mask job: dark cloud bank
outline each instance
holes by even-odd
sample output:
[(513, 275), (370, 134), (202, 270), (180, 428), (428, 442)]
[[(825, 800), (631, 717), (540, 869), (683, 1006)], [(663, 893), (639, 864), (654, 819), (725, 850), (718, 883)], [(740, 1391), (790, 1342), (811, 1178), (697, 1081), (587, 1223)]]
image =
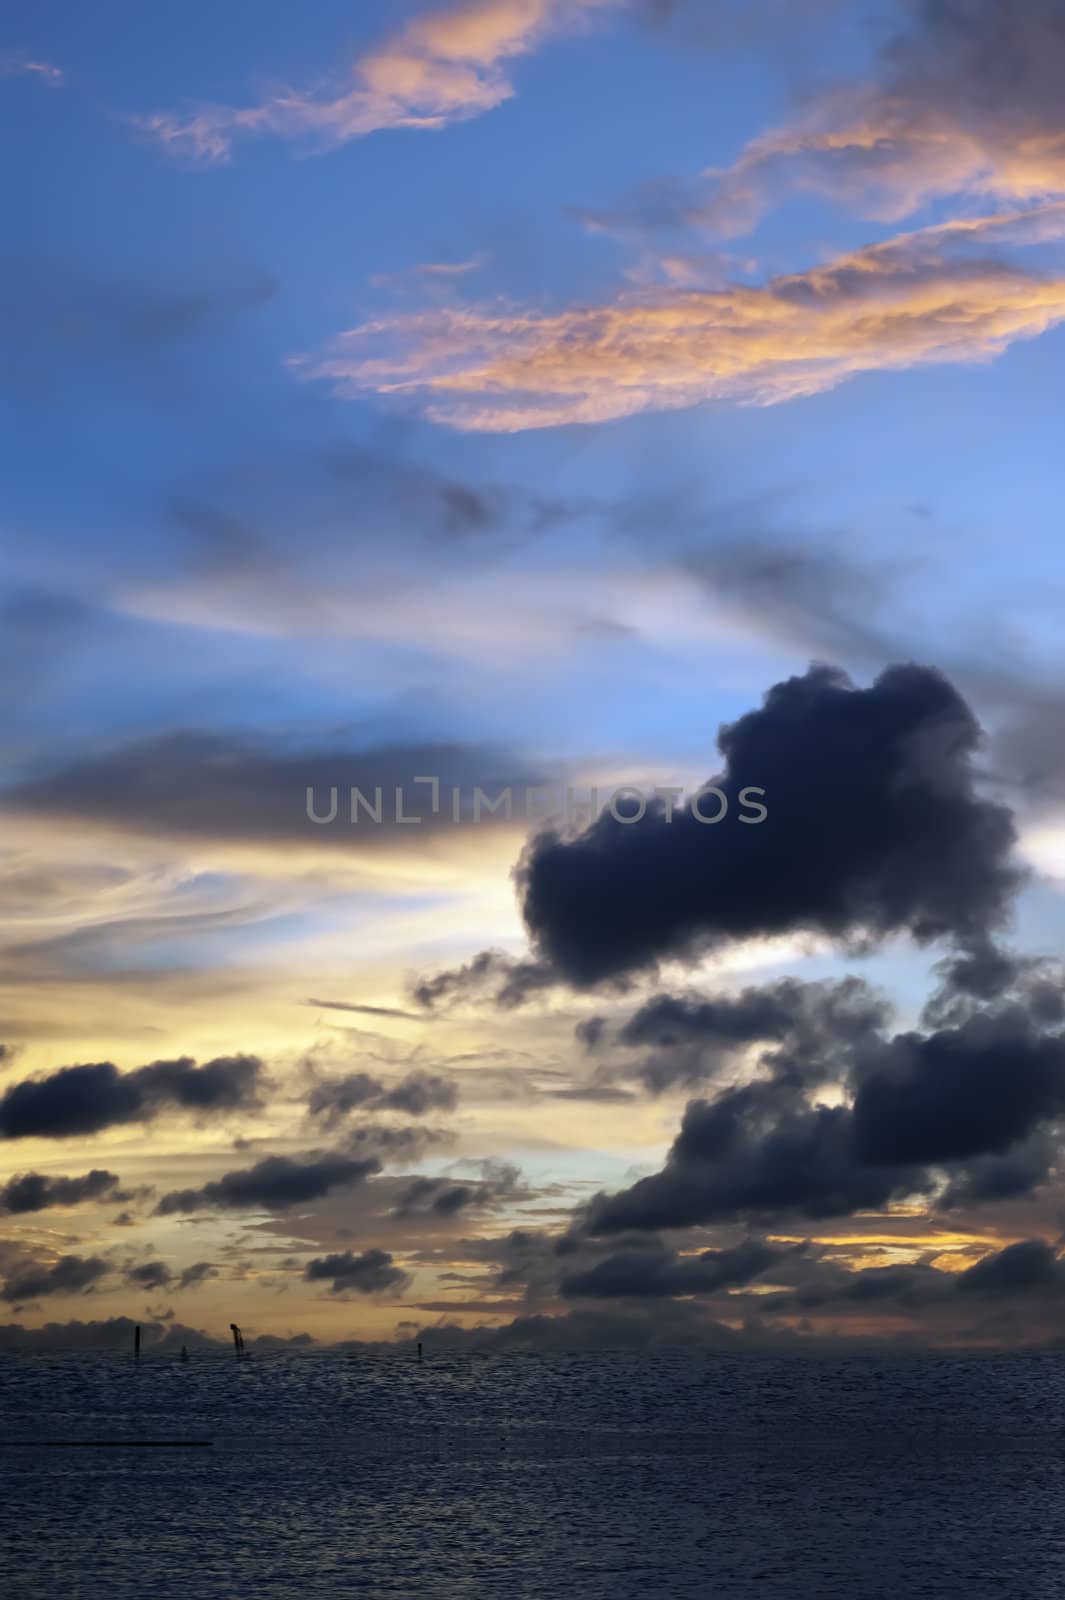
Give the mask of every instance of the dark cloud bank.
[(118, 1125), (152, 1120), (163, 1111), (176, 1109), (196, 1114), (244, 1111), (258, 1107), (265, 1080), (263, 1065), (255, 1056), (221, 1057), (199, 1066), (190, 1058), (158, 1061), (123, 1074), (110, 1062), (72, 1065), (45, 1076), (25, 1080), (9, 1087), (0, 1098), (0, 1139), (84, 1137)]
[(762, 823), (703, 825), (687, 805), (668, 816), (662, 804), (637, 823), (622, 825), (607, 811), (575, 839), (546, 831), (532, 842), (519, 870), (519, 886), (525, 920), (535, 949), (566, 982), (582, 987), (648, 970), (667, 958), (697, 956), (736, 940), (806, 932), (859, 947), (901, 932), (923, 944), (949, 938), (962, 947), (980, 946), (1005, 919), (1020, 876), (1010, 857), (1015, 835), (1009, 811), (976, 795), (972, 763), (981, 733), (972, 712), (951, 685), (935, 671), (910, 665), (888, 668), (869, 689), (858, 689), (838, 670), (820, 665), (771, 689), (761, 707), (721, 730), (718, 742), (725, 765), (715, 781), (737, 816), (739, 792), (748, 784), (766, 790), (768, 815)]

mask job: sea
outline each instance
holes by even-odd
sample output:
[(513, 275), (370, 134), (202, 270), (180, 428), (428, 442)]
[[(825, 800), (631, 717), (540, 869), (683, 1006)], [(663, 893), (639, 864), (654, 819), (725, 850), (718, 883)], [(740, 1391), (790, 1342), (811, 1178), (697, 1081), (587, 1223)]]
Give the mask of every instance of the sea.
[(676, 1354), (431, 1354), (420, 1363), (406, 1349), (380, 1354), (303, 1353), (147, 1355), (0, 1355), (0, 1595), (16, 1600), (302, 1600), (335, 1595), (413, 1600), (850, 1600), (1056, 1600), (1065, 1593), (1065, 1356), (788, 1358)]

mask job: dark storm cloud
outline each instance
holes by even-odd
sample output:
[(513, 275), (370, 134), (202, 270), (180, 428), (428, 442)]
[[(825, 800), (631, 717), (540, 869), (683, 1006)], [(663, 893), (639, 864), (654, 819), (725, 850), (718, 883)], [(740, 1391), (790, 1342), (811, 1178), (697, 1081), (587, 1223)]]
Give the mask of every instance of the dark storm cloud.
[(530, 997), (556, 981), (550, 970), (542, 963), (514, 958), (497, 949), (481, 952), (464, 965), (415, 981), (411, 987), (412, 998), (425, 1009), (442, 1008), (488, 999), (500, 1008), (507, 1009), (519, 1006)]
[(707, 1251), (695, 1256), (681, 1258), (661, 1247), (625, 1251), (609, 1256), (586, 1270), (564, 1275), (559, 1290), (564, 1298), (591, 1298), (666, 1297), (712, 1294), (733, 1286), (744, 1285), (759, 1277), (784, 1255), (758, 1240), (748, 1240), (733, 1248)]
[(881, 1208), (891, 1199), (931, 1187), (923, 1169), (863, 1165), (855, 1151), (851, 1113), (845, 1106), (805, 1106), (780, 1096), (774, 1085), (754, 1084), (724, 1092), (714, 1102), (690, 1101), (664, 1169), (611, 1197), (598, 1197), (589, 1207), (584, 1224), (594, 1233), (690, 1226), (715, 1220), (793, 1214), (821, 1219)]
[(263, 1064), (254, 1056), (219, 1057), (199, 1067), (189, 1058), (156, 1062), (123, 1074), (110, 1062), (82, 1064), (61, 1068), (52, 1074), (11, 1085), (0, 1099), (0, 1138), (13, 1139), (28, 1137), (59, 1138), (89, 1135), (111, 1126), (152, 1119), (168, 1108), (199, 1112), (251, 1109), (259, 1104), (259, 1092), (264, 1080)]
[(0, 1298), (11, 1303), (20, 1303), (38, 1299), (54, 1294), (84, 1292), (97, 1283), (109, 1270), (108, 1263), (99, 1257), (82, 1258), (72, 1253), (61, 1257), (51, 1265), (29, 1264), (17, 1269), (8, 1277), (0, 1294)]
[(360, 1159), (340, 1154), (313, 1154), (303, 1158), (269, 1156), (250, 1168), (227, 1173), (197, 1189), (173, 1191), (163, 1196), (156, 1208), (157, 1214), (189, 1213), (210, 1208), (241, 1210), (282, 1210), (319, 1199), (335, 1189), (359, 1183), (380, 1170), (380, 1162), (375, 1158)]
[(1046, 1134), (1035, 1134), (1004, 1154), (979, 1156), (971, 1160), (959, 1169), (937, 1201), (938, 1209), (952, 1210), (1015, 1199), (1028, 1195), (1048, 1181), (1058, 1160), (1058, 1144)]
[(1038, 1035), (1026, 1013), (1012, 1007), (975, 1016), (959, 1027), (924, 1036), (915, 1034), (899, 1035), (862, 1066), (853, 1109), (855, 1148), (860, 1160), (873, 1166), (950, 1162), (974, 1156), (1002, 1154), (1044, 1122), (1065, 1113), (1065, 1037), (1059, 1034)]
[(491, 1208), (507, 1201), (531, 1198), (531, 1191), (523, 1184), (520, 1169), (511, 1163), (487, 1161), (481, 1164), (481, 1176), (477, 1178), (459, 1179), (444, 1177), (414, 1179), (400, 1194), (393, 1209), (395, 1217), (428, 1216), (446, 1218), (474, 1208)]
[[(520, 866), (519, 883), (525, 920), (536, 951), (559, 975), (575, 985), (588, 986), (654, 967), (665, 958), (693, 958), (735, 940), (814, 932), (849, 944), (867, 944), (900, 931), (923, 943), (949, 937), (963, 946), (984, 939), (1004, 918), (1021, 876), (1011, 859), (1014, 831), (1009, 810), (977, 797), (971, 765), (981, 732), (970, 710), (950, 684), (935, 671), (913, 665), (888, 668), (869, 689), (856, 689), (840, 671), (820, 665), (771, 689), (762, 707), (721, 730), (718, 741), (726, 766), (717, 784), (729, 798), (731, 816), (716, 826), (703, 826), (686, 805), (668, 823), (664, 806), (650, 807), (643, 820), (624, 826), (606, 811), (576, 839), (545, 831), (531, 842)], [(765, 789), (769, 816), (761, 824), (742, 824), (738, 794), (748, 785)]]
[(195, 1287), (211, 1278), (219, 1276), (217, 1270), (210, 1262), (198, 1262), (183, 1270), (175, 1286), (180, 1289), (187, 1289)]
[(461, 1260), (486, 1264), (495, 1271), (494, 1286), (499, 1289), (523, 1288), (527, 1299), (539, 1299), (557, 1293), (561, 1259), (565, 1258), (572, 1271), (583, 1265), (585, 1257), (581, 1252), (590, 1249), (587, 1239), (553, 1235), (544, 1229), (512, 1228), (506, 1235), (462, 1239), (455, 1248)]
[(1065, 1267), (1052, 1246), (1043, 1239), (1033, 1238), (1011, 1243), (957, 1274), (925, 1264), (846, 1271), (823, 1264), (813, 1266), (813, 1276), (790, 1296), (777, 1297), (767, 1303), (775, 1310), (788, 1308), (823, 1309), (845, 1304), (862, 1305), (889, 1301), (902, 1308), (918, 1310), (938, 1304), (950, 1308), (968, 1300), (1007, 1301), (1039, 1296), (1052, 1299), (1065, 1294)]
[(847, 978), (838, 982), (803, 983), (793, 979), (710, 999), (688, 996), (659, 995), (645, 1004), (618, 1029), (617, 1044), (628, 1049), (649, 1048), (652, 1052), (634, 1071), (653, 1094), (678, 1086), (693, 1087), (713, 1079), (735, 1060), (737, 1053), (754, 1044), (773, 1044), (760, 1060), (778, 1080), (813, 1084), (837, 1079), (847, 1071), (856, 1045), (875, 1036), (889, 1018), (888, 1004), (860, 979)]
[[(458, 786), (468, 803), (476, 785), (492, 798), (508, 787), (520, 790), (543, 781), (532, 774), (522, 775), (514, 758), (480, 746), (448, 744), (279, 748), (247, 735), (181, 731), (135, 741), (83, 757), (0, 793), (0, 810), (105, 823), (144, 833), (238, 840), (314, 843), (343, 840), (348, 848), (371, 848), (434, 829), (458, 831), (447, 805), (447, 789)], [(360, 809), (358, 822), (351, 823), (352, 787), (374, 805), (376, 788), (382, 790), (380, 825)], [(437, 777), (444, 795), (439, 814), (432, 814), (430, 787), (413, 784), (416, 776)], [(337, 814), (332, 822), (314, 823), (308, 815), (307, 791), (312, 789), (314, 815), (329, 817), (332, 792), (337, 792)], [(395, 824), (395, 792), (402, 787), (404, 814), (422, 819), (417, 825)], [(502, 811), (482, 814), (479, 827), (507, 826)]]
[(957, 1027), (992, 1009), (988, 1002), (1013, 1003), (1039, 1028), (1051, 1029), (1065, 1024), (1065, 966), (1051, 958), (1026, 956), (990, 945), (975, 946), (966, 952), (950, 956), (934, 966), (940, 982), (924, 1006), (920, 1020), (925, 1027), (944, 1029)]
[(309, 1282), (329, 1281), (331, 1292), (339, 1294), (350, 1292), (369, 1294), (388, 1292), (402, 1292), (409, 1284), (410, 1278), (403, 1270), (395, 1266), (391, 1254), (375, 1247), (357, 1255), (349, 1251), (313, 1260), (306, 1267), (304, 1277)]
[[(868, 1028), (869, 1016), (856, 1032), (849, 1029), (854, 1013), (843, 1007), (842, 1039), (834, 1046), (827, 1028), (829, 1071), (819, 1068), (816, 1053), (796, 1072), (787, 1051), (761, 1057), (770, 1075), (689, 1103), (664, 1168), (615, 1195), (595, 1197), (578, 1223), (591, 1234), (690, 1226), (713, 1221), (791, 1215), (817, 1218), (878, 1209), (894, 1198), (940, 1191), (939, 1203), (948, 1207), (1029, 1193), (1047, 1179), (1057, 1154), (1050, 1134), (1065, 1111), (1065, 1033), (1046, 1030), (1025, 1006), (1011, 999), (968, 1016), (956, 1027), (884, 1038)], [(698, 1012), (690, 1006), (660, 1016), (658, 1037), (673, 1040), (688, 1071), (688, 1037)], [(823, 1078), (834, 1078), (840, 1104), (811, 1104), (809, 1088)], [(655, 1030), (654, 1001), (635, 1031)]]
[(87, 1200), (117, 1200), (121, 1197), (115, 1192), (119, 1183), (118, 1176), (103, 1169), (93, 1169), (78, 1178), (51, 1177), (34, 1172), (16, 1175), (0, 1188), (0, 1211), (11, 1213), (31, 1213), (56, 1207), (75, 1206)]
[(154, 1291), (169, 1286), (172, 1280), (170, 1269), (164, 1262), (156, 1260), (143, 1263), (127, 1270), (126, 1281), (133, 1287), (149, 1291)]
[(1047, 1292), (1058, 1294), (1065, 1292), (1065, 1269), (1050, 1245), (1038, 1238), (1010, 1244), (997, 1254), (986, 1257), (959, 1276), (958, 1291), (965, 1293), (1007, 1297), (1019, 1294)]
[(160, 1260), (150, 1260), (127, 1268), (125, 1275), (126, 1281), (131, 1287), (152, 1291), (163, 1289), (174, 1291), (194, 1288), (219, 1275), (213, 1264), (206, 1262), (198, 1262), (178, 1273), (173, 1272), (167, 1263)]
[(317, 1084), (310, 1093), (307, 1105), (312, 1116), (320, 1119), (325, 1127), (333, 1128), (353, 1110), (393, 1111), (419, 1117), (436, 1110), (451, 1111), (458, 1103), (457, 1087), (441, 1075), (416, 1069), (390, 1085), (368, 1073), (359, 1072)]
[(453, 1136), (449, 1131), (417, 1124), (399, 1127), (364, 1124), (345, 1131), (338, 1142), (346, 1153), (371, 1156), (382, 1161), (416, 1160), (429, 1148), (450, 1142)]
[(393, 1214), (404, 1218), (414, 1215), (432, 1214), (441, 1217), (453, 1216), (470, 1207), (479, 1198), (476, 1186), (463, 1183), (454, 1183), (444, 1179), (422, 1178), (413, 1181), (399, 1196)]
[(801, 1248), (778, 1254), (771, 1279), (791, 1285), (783, 1289), (772, 1288), (749, 1298), (741, 1292), (731, 1297), (732, 1314), (745, 1314), (753, 1309), (768, 1321), (816, 1313), (837, 1319), (878, 1317), (916, 1319), (927, 1337), (959, 1325), (975, 1305), (1016, 1306), (1017, 1330), (1023, 1332), (1023, 1309), (1026, 1301), (1055, 1302), (1065, 1291), (1065, 1266), (1047, 1241), (1035, 1237), (1002, 1247), (961, 1272), (946, 1270), (924, 1260), (905, 1265), (888, 1265), (854, 1270), (819, 1253)]

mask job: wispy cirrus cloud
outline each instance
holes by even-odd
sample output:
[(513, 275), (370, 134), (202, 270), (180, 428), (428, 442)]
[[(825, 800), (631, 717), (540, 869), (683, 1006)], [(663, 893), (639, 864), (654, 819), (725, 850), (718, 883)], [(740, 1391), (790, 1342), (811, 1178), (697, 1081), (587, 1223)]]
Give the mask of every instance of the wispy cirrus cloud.
[(0, 52), (0, 78), (30, 77), (50, 87), (59, 87), (65, 80), (65, 74), (60, 68), (46, 61), (32, 57), (24, 52)]
[(490, 111), (515, 93), (505, 63), (536, 49), (548, 36), (587, 22), (595, 12), (617, 7), (621, 0), (462, 0), (457, 4), (424, 13), (356, 59), (347, 82), (322, 91), (281, 88), (251, 107), (207, 105), (182, 113), (161, 112), (133, 119), (136, 126), (170, 153), (208, 164), (229, 161), (236, 138), (265, 135), (314, 141), (327, 149), (387, 128), (439, 129)]
[(1053, 203), (1032, 210), (950, 222), (874, 244), (821, 265), (754, 285), (733, 283), (716, 290), (672, 285), (622, 292), (604, 303), (554, 312), (480, 305), (439, 307), (381, 317), (339, 335), (323, 353), (293, 363), (308, 377), (328, 381), (340, 392), (410, 397), (431, 419), (462, 429), (497, 432), (594, 422), (723, 399), (766, 405), (822, 392), (862, 372), (992, 359), (1017, 340), (1038, 336), (1065, 319), (1065, 277), (1027, 268), (1007, 248), (1042, 243), (1065, 235), (1065, 206)]

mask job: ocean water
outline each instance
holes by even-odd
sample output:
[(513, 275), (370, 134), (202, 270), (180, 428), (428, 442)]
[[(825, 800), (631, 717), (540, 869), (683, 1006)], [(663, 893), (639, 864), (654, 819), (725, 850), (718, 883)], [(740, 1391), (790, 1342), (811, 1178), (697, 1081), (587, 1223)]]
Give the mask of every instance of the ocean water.
[[(290, 1600), (339, 1595), (454, 1600), (658, 1600), (919, 1600), (926, 1598), (1057, 1600), (1065, 1591), (1065, 1357), (788, 1360), (680, 1355), (428, 1355), (423, 1365), (402, 1355), (195, 1355), (184, 1365), (171, 1356), (0, 1357), (0, 1594), (19, 1600)], [(109, 1447), (72, 1441), (209, 1439), (209, 1446)]]

